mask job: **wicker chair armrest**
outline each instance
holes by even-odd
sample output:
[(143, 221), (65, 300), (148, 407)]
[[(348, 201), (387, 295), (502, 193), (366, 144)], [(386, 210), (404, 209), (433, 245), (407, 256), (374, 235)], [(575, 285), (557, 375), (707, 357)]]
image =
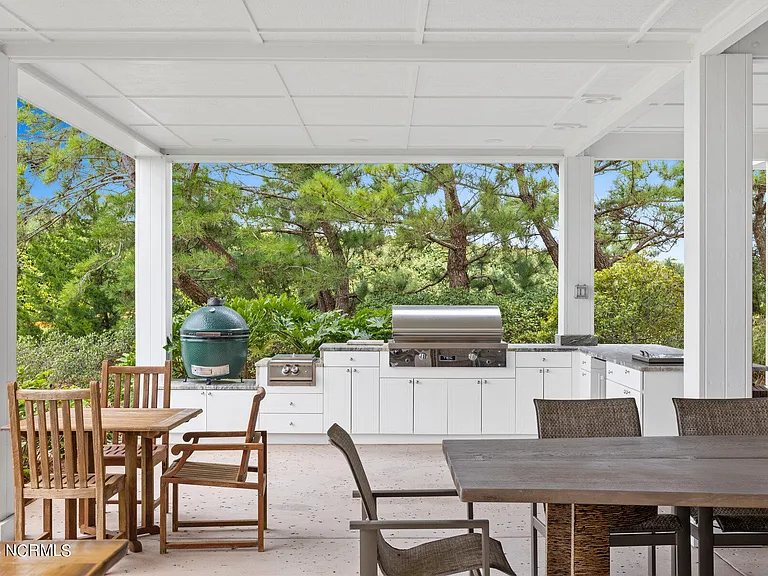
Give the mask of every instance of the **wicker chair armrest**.
[(192, 431), (182, 434), (183, 441), (188, 442), (193, 439), (208, 438), (219, 438), (240, 437), (245, 438), (247, 432), (243, 431)]
[(235, 443), (231, 444), (179, 444), (172, 447), (172, 454), (177, 455), (184, 453), (190, 453), (198, 451), (258, 451), (264, 449), (264, 445), (260, 443)]
[[(387, 490), (373, 490), (372, 492), (374, 499), (385, 498), (410, 498), (433, 497), (458, 497), (457, 489), (448, 488), (441, 489)], [(361, 494), (356, 489), (352, 494), (352, 498), (359, 499)]]
[(489, 530), (489, 520), (485, 519), (461, 519), (455, 520), (451, 519), (447, 520), (441, 519), (430, 519), (426, 520), (358, 520), (350, 522), (350, 530), (411, 530), (434, 529), (481, 529), (484, 533)]

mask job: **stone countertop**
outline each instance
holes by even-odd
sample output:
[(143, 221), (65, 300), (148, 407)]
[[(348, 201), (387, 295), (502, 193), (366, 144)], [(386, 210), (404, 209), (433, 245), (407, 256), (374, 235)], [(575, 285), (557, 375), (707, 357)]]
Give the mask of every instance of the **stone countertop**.
[(683, 371), (684, 365), (652, 365), (632, 359), (632, 354), (638, 354), (642, 349), (650, 352), (674, 354), (682, 354), (683, 350), (666, 346), (656, 345), (624, 344), (602, 344), (594, 346), (562, 346), (555, 344), (545, 344), (536, 343), (532, 344), (510, 344), (509, 349), (514, 351), (531, 352), (580, 351), (598, 359), (614, 363), (640, 371)]
[(320, 346), (320, 351), (323, 352), (335, 351), (352, 352), (379, 352), (387, 348), (386, 342), (378, 343), (356, 343), (325, 343)]
[(171, 383), (171, 390), (256, 390), (259, 386), (257, 380), (253, 379), (239, 380), (216, 380), (209, 384), (204, 380), (195, 380), (189, 379), (187, 380), (173, 380)]

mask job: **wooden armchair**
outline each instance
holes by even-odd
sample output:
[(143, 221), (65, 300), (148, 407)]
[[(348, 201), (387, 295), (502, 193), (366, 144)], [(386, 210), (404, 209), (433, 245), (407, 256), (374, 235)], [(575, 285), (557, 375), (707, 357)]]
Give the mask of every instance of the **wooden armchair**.
[[(105, 360), (102, 364), (101, 399), (102, 408), (122, 407), (127, 408), (170, 408), (171, 382), (171, 362), (167, 360), (163, 366), (115, 366), (109, 361)], [(142, 469), (143, 473), (151, 473), (155, 466), (161, 463), (163, 472), (167, 471), (169, 460), (169, 438), (166, 433), (158, 444), (157, 439), (142, 440), (138, 448), (138, 457), (144, 464), (143, 451), (151, 447), (151, 456)], [(120, 434), (113, 431), (111, 437), (103, 448), (105, 466), (125, 466), (125, 446)], [(153, 493), (150, 500), (154, 508), (160, 505), (159, 499), (155, 500)], [(143, 503), (144, 493), (138, 502)], [(162, 399), (159, 398), (162, 389)]]
[[(18, 389), (16, 382), (9, 382), (8, 389), (15, 504), (15, 540), (20, 541), (25, 538), (25, 502), (34, 499), (43, 499), (49, 539), (51, 535), (50, 500), (65, 499), (65, 539), (75, 539), (77, 535), (77, 499), (94, 499), (96, 503), (96, 539), (106, 539), (106, 525), (105, 508), (107, 500), (115, 494), (119, 495), (120, 529), (124, 537), (126, 530), (126, 513), (124, 497), (125, 477), (121, 474), (106, 474), (100, 442), (91, 442), (86, 433), (86, 421), (90, 420), (93, 437), (100, 438), (102, 434), (98, 383), (92, 382), (89, 389), (45, 390)], [(24, 438), (29, 456), (30, 480), (25, 482), (22, 459)], [(26, 415), (22, 421), (18, 402), (23, 401)], [(88, 461), (92, 455), (93, 472), (89, 472)]]
[[(267, 456), (267, 431), (255, 430), (260, 404), (266, 393), (264, 388), (259, 388), (253, 399), (246, 431), (226, 432), (186, 432), (183, 437), (184, 442), (192, 440), (191, 444), (175, 445), (172, 450), (174, 455), (182, 454), (161, 477), (160, 552), (164, 554), (168, 549), (181, 548), (228, 548), (257, 547), (260, 552), (264, 550), (264, 532), (266, 528)], [(257, 491), (257, 519), (246, 519), (178, 521), (178, 486), (183, 484), (215, 487), (248, 489)], [(176, 532), (181, 527), (257, 526), (257, 539), (186, 541), (167, 541), (168, 487), (170, 483), (173, 487), (172, 531)], [(239, 464), (229, 464), (189, 460), (194, 452), (212, 452), (243, 451)], [(199, 443), (202, 438), (241, 438), (241, 442), (223, 443)], [(251, 452), (257, 452), (257, 466), (250, 466)], [(249, 472), (257, 473), (257, 482), (250, 482), (247, 477)]]

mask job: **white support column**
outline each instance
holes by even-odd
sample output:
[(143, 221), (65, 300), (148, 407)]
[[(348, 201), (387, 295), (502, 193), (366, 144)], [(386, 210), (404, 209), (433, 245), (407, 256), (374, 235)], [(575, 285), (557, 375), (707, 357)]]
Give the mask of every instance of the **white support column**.
[(137, 365), (161, 365), (166, 359), (165, 345), (172, 328), (172, 164), (163, 157), (137, 157), (136, 162), (135, 275), (136, 323), (136, 347)]
[(566, 157), (560, 167), (559, 222), (558, 238), (559, 242), (558, 329), (557, 342), (563, 344), (594, 344), (594, 158), (585, 156), (575, 157)]
[[(8, 400), (5, 388), (6, 382), (16, 380), (16, 309), (17, 193), (17, 68), (5, 55), (0, 55), (0, 382), (3, 388), (0, 398), (0, 427), (8, 423)], [(13, 540), (13, 491), (12, 462), (9, 433), (0, 433), (0, 540)]]
[(730, 54), (698, 57), (687, 68), (685, 74), (685, 135), (684, 139), (685, 187), (685, 396), (707, 398), (744, 397), (751, 394), (751, 327), (752, 283), (751, 223), (752, 172), (752, 55)]

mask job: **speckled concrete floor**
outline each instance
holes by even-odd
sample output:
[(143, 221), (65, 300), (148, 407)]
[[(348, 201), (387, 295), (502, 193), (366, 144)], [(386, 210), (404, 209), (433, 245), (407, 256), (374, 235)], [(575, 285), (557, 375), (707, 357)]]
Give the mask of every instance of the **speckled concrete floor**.
[[(352, 501), (353, 479), (341, 454), (329, 445), (272, 445), (269, 454), (270, 478), (269, 526), (264, 554), (249, 550), (222, 550), (218, 551), (174, 550), (161, 557), (157, 536), (142, 536), (143, 553), (127, 555), (109, 574), (172, 576), (196, 574), (208, 576), (242, 574), (256, 574), (260, 576), (327, 575), (355, 575), (358, 559), (356, 534), (348, 530), (348, 521), (360, 517), (359, 501)], [(375, 488), (452, 487), (452, 482), (439, 446), (367, 446), (359, 448), (371, 482)], [(529, 575), (528, 505), (476, 505), (476, 517), (491, 519), (492, 535), (501, 540), (511, 565), (520, 576)], [(181, 518), (252, 517), (256, 509), (256, 502), (244, 491), (181, 487)], [(465, 506), (451, 497), (425, 500), (382, 501), (379, 516), (392, 519), (465, 518)], [(716, 576), (765, 576), (768, 572), (768, 549), (719, 550)], [(647, 575), (646, 551), (643, 547), (612, 550), (612, 575)], [(404, 547), (417, 543), (411, 535), (400, 532), (389, 535), (394, 545)], [(659, 549), (659, 575), (670, 574), (668, 549)], [(30, 530), (39, 525), (39, 515), (34, 504), (28, 518)], [(205, 537), (232, 537), (233, 533), (210, 528)], [(419, 532), (420, 539), (449, 534), (449, 532)], [(189, 530), (174, 536), (194, 538), (202, 532)], [(109, 524), (116, 524), (116, 511), (110, 510)], [(235, 461), (236, 455), (228, 455), (227, 461)]]

